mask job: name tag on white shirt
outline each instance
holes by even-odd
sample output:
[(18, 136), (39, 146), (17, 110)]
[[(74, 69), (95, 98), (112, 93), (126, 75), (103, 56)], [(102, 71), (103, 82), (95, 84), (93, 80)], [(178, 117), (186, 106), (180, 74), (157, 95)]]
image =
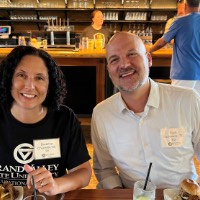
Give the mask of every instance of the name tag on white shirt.
[(185, 138), (186, 133), (186, 129), (184, 128), (165, 128), (161, 129), (161, 139), (162, 147), (169, 147), (167, 148), (179, 147), (183, 146)]
[(61, 157), (60, 148), (60, 140), (59, 138), (55, 138), (53, 139), (49, 139), (35, 140), (33, 141), (34, 147), (34, 154), (35, 160), (46, 159), (54, 158), (58, 158)]

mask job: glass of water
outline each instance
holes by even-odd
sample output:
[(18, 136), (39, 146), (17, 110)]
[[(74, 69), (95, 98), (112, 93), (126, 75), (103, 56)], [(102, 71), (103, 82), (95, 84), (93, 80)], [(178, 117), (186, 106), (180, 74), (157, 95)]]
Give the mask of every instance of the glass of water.
[(146, 188), (144, 191), (145, 180), (140, 180), (136, 182), (135, 181), (133, 195), (133, 200), (155, 200), (156, 188), (156, 187), (152, 182), (148, 181), (146, 187)]
[[(36, 199), (39, 200), (46, 200), (46, 197), (43, 195), (36, 195)], [(34, 195), (31, 195), (26, 197), (22, 200), (31, 200), (35, 199)]]

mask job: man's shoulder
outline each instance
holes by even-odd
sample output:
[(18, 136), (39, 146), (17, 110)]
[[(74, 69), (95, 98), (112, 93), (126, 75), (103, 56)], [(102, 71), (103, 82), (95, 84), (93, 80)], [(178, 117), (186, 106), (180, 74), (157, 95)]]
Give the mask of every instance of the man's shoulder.
[(112, 109), (113, 106), (114, 108), (117, 103), (119, 98), (120, 93), (116, 93), (109, 97), (104, 100), (96, 105), (94, 109), (94, 110), (98, 111), (96, 110), (105, 110)]
[(181, 24), (186, 23), (191, 20), (192, 20), (191, 17), (192, 19), (192, 15), (188, 14), (189, 15), (179, 16), (175, 17), (174, 22), (177, 24)]
[(184, 97), (188, 97), (189, 94), (191, 96), (192, 95), (199, 99), (200, 98), (196, 91), (193, 90), (193, 89), (186, 87), (179, 86), (168, 84), (166, 84), (158, 83), (160, 90), (161, 91), (165, 92), (168, 95), (172, 95), (173, 93), (176, 99), (177, 97), (177, 99), (181, 97), (181, 98)]

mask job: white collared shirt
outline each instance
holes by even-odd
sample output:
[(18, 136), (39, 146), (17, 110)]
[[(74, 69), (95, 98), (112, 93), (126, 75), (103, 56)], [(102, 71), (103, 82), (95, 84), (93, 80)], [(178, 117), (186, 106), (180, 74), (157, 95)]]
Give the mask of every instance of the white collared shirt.
[[(193, 90), (164, 84), (158, 84), (150, 79), (151, 88), (148, 100), (143, 113), (141, 117), (129, 110), (122, 99), (120, 92), (98, 104), (94, 109), (92, 117), (91, 129), (92, 139), (94, 147), (94, 170), (99, 182), (97, 188), (106, 188), (108, 189), (120, 186), (127, 188), (133, 188), (134, 182), (140, 179), (145, 179), (150, 161), (152, 165), (150, 176), (151, 181), (159, 188), (177, 187), (182, 179), (189, 178), (196, 180), (197, 176), (193, 160), (194, 153), (200, 159), (200, 98)], [(114, 168), (117, 167), (117, 172)]]

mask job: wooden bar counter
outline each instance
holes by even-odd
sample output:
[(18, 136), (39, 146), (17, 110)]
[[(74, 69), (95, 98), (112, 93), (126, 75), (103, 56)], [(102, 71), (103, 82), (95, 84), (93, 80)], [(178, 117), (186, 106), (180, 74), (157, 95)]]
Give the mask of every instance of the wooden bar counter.
[[(80, 65), (87, 64), (88, 59), (93, 59), (88, 63), (92, 64), (93, 60), (97, 59), (99, 63), (105, 64), (105, 50), (99, 51), (81, 51), (77, 52), (71, 51), (66, 51), (63, 49), (57, 50), (50, 49), (45, 50), (58, 61), (59, 61), (60, 58), (60, 62), (62, 65), (64, 61), (65, 66), (69, 61), (69, 64)], [(153, 62), (153, 66), (157, 67), (161, 67), (163, 66), (170, 67), (171, 62), (172, 48), (164, 49), (164, 48), (152, 53)], [(0, 60), (8, 54), (12, 49), (13, 48), (0, 48)], [(83, 63), (83, 61), (86, 61), (86, 63)]]
[(161, 49), (152, 53), (153, 63), (153, 67), (170, 67), (171, 65), (171, 58), (173, 50), (172, 48), (164, 49), (165, 48)]

